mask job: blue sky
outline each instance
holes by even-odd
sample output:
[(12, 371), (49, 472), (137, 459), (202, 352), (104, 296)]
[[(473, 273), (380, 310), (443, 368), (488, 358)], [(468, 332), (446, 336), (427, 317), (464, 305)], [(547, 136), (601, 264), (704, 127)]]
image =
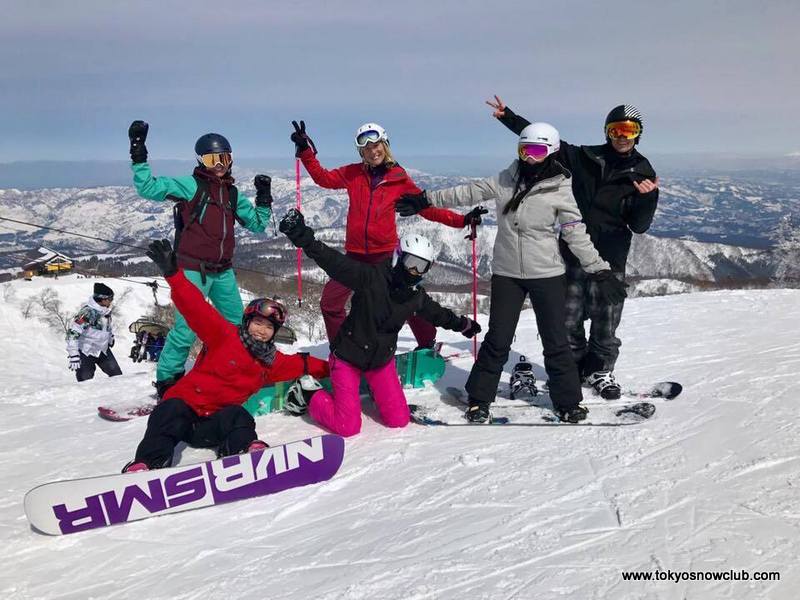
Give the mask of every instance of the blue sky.
[(68, 2), (22, 0), (4, 3), (0, 39), (0, 161), (43, 159), (127, 159), (127, 125), (137, 117), (151, 122), (150, 153), (157, 158), (191, 158), (194, 139), (210, 130), (228, 135), (238, 156), (292, 156), (289, 121), (304, 117), (323, 157), (353, 155), (352, 133), (363, 121), (380, 121), (389, 131), (397, 155), (514, 155), (513, 138), (491, 119), (483, 101), (496, 92), (521, 114), (555, 124), (567, 140), (580, 143), (601, 143), (603, 116), (616, 103), (634, 103), (645, 113), (647, 130), (641, 148), (647, 153), (693, 152), (784, 153), (800, 150), (799, 79), (793, 72), (800, 50), (800, 2), (779, 0), (766, 2), (684, 0), (627, 2), (586, 0), (477, 2), (472, 0), (381, 2), (239, 1), (171, 0), (126, 2), (75, 0)]

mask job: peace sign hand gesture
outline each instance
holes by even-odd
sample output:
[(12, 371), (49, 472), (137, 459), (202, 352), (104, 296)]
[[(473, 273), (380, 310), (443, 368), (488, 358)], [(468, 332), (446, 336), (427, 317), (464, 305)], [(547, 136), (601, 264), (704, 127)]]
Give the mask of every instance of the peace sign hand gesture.
[(499, 119), (505, 116), (506, 105), (498, 95), (494, 95), (494, 101), (488, 99), (485, 103), (494, 109), (493, 116), (494, 117)]

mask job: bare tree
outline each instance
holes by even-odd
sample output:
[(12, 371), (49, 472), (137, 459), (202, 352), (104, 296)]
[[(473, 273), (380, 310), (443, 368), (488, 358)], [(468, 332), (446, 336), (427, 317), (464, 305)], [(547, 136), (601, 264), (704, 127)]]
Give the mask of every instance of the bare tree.
[(775, 278), (781, 285), (794, 287), (800, 283), (800, 228), (793, 223), (791, 217), (787, 215), (782, 218), (777, 228), (775, 237), (776, 243), (774, 251), (777, 259)]
[(38, 319), (56, 332), (66, 334), (69, 328), (72, 313), (65, 311), (58, 293), (52, 287), (46, 287), (39, 295), (35, 297), (35, 305)]

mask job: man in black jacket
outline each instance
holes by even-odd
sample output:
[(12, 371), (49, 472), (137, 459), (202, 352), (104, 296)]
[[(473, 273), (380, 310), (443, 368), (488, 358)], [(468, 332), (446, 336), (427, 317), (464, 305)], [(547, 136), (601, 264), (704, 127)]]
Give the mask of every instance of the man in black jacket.
[(432, 300), (419, 284), (433, 264), (433, 250), (428, 239), (414, 234), (403, 236), (393, 261), (371, 264), (359, 262), (334, 250), (314, 238), (314, 230), (306, 225), (302, 213), (292, 208), (279, 224), (279, 228), (295, 246), (299, 247), (333, 279), (353, 290), (350, 311), (331, 344), (330, 368), (333, 395), (312, 385), (286, 398), (286, 409), (298, 415), (307, 411), (314, 420), (335, 433), (345, 436), (355, 435), (361, 428), (361, 409), (358, 389), (362, 374), (367, 380), (384, 424), (389, 427), (404, 427), (409, 421), (409, 411), (397, 374), (394, 362), (398, 333), (410, 315), (417, 314), (435, 326), (460, 332), (469, 339), (481, 331), (479, 324), (465, 316), (459, 316)]
[[(635, 149), (643, 130), (643, 119), (640, 111), (631, 105), (620, 105), (610, 111), (605, 122), (606, 144), (592, 146), (576, 146), (563, 141), (556, 157), (573, 175), (573, 192), (588, 232), (601, 257), (610, 264), (614, 276), (623, 281), (633, 233), (644, 233), (651, 225), (658, 202), (658, 179), (649, 161)], [(590, 280), (568, 248), (562, 241), (559, 247), (567, 265), (566, 318), (570, 345), (584, 382), (593, 387), (604, 399), (616, 399), (622, 391), (612, 375), (622, 341), (615, 334), (620, 322), (624, 301), (614, 304), (604, 303), (598, 296), (595, 282)], [(495, 95), (495, 100), (486, 102), (494, 109), (493, 115), (517, 135), (529, 124), (528, 120), (516, 114)], [(590, 319), (590, 335), (587, 343), (584, 325)]]

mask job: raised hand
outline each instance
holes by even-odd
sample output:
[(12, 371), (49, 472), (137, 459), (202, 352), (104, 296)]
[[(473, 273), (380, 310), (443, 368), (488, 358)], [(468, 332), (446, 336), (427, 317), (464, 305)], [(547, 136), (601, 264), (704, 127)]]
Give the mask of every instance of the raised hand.
[(494, 101), (488, 99), (485, 103), (494, 109), (493, 117), (497, 118), (501, 118), (505, 116), (506, 105), (498, 95), (494, 95)]
[(162, 273), (165, 277), (169, 277), (177, 273), (177, 257), (168, 240), (164, 239), (154, 241), (149, 244), (146, 254), (159, 268)]
[(137, 120), (132, 122), (129, 128), (128, 134), (130, 142), (130, 153), (133, 164), (146, 162), (148, 155), (145, 143), (149, 128), (149, 124), (141, 120)]
[(296, 151), (296, 156), (310, 147), (312, 148), (315, 154), (317, 152), (313, 142), (306, 132), (305, 123), (302, 119), (299, 123), (296, 121), (291, 121), (295, 131), (290, 135), (290, 139), (295, 143)]

